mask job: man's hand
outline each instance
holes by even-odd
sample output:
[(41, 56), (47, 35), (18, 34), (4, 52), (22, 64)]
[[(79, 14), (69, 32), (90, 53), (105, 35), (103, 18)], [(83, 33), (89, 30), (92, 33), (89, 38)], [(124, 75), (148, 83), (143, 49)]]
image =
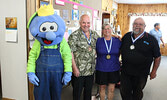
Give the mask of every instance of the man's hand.
[(79, 77), (80, 73), (77, 67), (75, 67), (74, 69), (73, 67), (73, 72), (74, 76)]
[(165, 47), (165, 43), (163, 43), (162, 45), (163, 49)]
[(72, 55), (72, 67), (74, 76), (79, 77), (80, 73), (78, 68), (77, 67), (75, 62), (73, 52)]
[(150, 74), (150, 80), (154, 79), (154, 77), (155, 79), (157, 75), (155, 71), (152, 71)]
[(112, 36), (117, 38), (121, 41), (122, 40), (121, 36), (113, 34), (112, 35)]
[(161, 58), (161, 56), (156, 58), (155, 57), (152, 70), (150, 74), (150, 80), (154, 79), (155, 77), (156, 79), (157, 74), (156, 73), (158, 68), (160, 64)]

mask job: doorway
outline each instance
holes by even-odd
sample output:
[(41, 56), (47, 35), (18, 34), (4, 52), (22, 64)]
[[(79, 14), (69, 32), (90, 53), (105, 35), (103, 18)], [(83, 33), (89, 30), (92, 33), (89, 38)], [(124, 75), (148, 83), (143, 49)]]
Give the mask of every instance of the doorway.
[(110, 14), (108, 13), (103, 13), (102, 16), (102, 24), (106, 23), (110, 23)]
[[(110, 23), (110, 13), (103, 13), (102, 16), (102, 25), (105, 23)], [(103, 36), (102, 32), (101, 35), (102, 36)]]

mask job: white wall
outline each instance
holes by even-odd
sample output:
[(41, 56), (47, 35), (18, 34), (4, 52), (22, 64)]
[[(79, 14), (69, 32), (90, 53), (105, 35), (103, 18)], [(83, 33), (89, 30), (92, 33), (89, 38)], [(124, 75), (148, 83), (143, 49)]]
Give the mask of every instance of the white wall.
[[(0, 0), (0, 62), (1, 66), (2, 86), (2, 96), (5, 98), (10, 98), (18, 100), (28, 100), (28, 89), (26, 71), (27, 58), (26, 35), (26, 0)], [(16, 43), (10, 43), (5, 41), (5, 17), (17, 17), (18, 38), (18, 42)]]

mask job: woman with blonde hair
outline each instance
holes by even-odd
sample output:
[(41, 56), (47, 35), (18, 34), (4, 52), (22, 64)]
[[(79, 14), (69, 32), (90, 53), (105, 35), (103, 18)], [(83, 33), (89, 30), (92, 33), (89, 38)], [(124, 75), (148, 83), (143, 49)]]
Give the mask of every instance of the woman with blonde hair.
[(108, 96), (107, 94), (108, 100), (113, 100), (114, 92), (115, 88), (115, 84), (119, 82), (120, 81), (120, 77), (119, 73), (120, 67), (119, 59), (120, 51), (121, 42), (118, 38), (114, 37), (112, 37), (112, 26), (111, 28), (110, 24), (104, 24), (102, 27), (102, 32), (104, 37), (100, 38), (98, 38), (96, 45), (97, 58), (96, 69), (96, 82), (99, 86), (100, 90), (99, 89), (100, 96), (100, 100), (105, 100), (105, 92), (107, 85), (108, 87)]

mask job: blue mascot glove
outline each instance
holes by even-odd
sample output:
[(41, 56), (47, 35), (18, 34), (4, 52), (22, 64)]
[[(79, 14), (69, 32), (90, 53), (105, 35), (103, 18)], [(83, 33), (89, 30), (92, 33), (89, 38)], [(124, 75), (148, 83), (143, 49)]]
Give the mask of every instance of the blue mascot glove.
[(34, 74), (36, 73), (30, 72), (28, 74), (29, 81), (33, 84), (37, 86), (40, 84), (38, 84), (39, 80), (38, 77)]
[(72, 72), (65, 72), (63, 78), (62, 79), (62, 83), (65, 85), (67, 85), (68, 82), (70, 82), (72, 74)]

